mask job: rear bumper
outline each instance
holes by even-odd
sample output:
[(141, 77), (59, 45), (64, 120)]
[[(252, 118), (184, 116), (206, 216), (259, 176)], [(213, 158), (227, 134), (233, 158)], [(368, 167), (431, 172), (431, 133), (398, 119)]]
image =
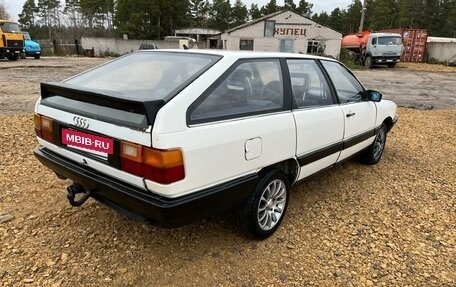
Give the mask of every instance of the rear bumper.
[(123, 214), (140, 220), (144, 220), (155, 225), (165, 227), (173, 227), (183, 225), (208, 216), (224, 212), (239, 206), (244, 202), (253, 190), (258, 179), (257, 175), (246, 176), (220, 185), (177, 198), (166, 198), (117, 180), (90, 168), (68, 160), (45, 148), (41, 147), (33, 152), (41, 163), (60, 175), (79, 183), (93, 192), (90, 196)]

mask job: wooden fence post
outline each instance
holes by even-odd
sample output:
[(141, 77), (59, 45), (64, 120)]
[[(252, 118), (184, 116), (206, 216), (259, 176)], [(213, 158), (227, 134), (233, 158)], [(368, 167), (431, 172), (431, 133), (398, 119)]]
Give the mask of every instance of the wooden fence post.
[(54, 51), (54, 55), (57, 55), (58, 53), (58, 47), (57, 42), (54, 38), (53, 43)]

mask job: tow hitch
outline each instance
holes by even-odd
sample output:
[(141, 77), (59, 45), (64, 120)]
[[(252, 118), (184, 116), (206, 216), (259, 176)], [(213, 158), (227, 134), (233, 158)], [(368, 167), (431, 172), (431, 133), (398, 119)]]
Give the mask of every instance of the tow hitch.
[[(90, 190), (86, 190), (83, 186), (77, 183), (73, 183), (73, 184), (67, 187), (67, 197), (69, 201), (70, 204), (75, 207), (80, 206), (88, 199), (91, 193), (91, 191)], [(76, 194), (83, 194), (77, 200), (76, 198)]]

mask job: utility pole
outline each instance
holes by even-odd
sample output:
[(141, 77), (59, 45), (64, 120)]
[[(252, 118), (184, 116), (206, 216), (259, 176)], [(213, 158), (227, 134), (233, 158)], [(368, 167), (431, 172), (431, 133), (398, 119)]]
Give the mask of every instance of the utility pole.
[(362, 5), (361, 16), (360, 24), (358, 33), (361, 34), (363, 30), (364, 18), (365, 18), (366, 4), (366, 0), (364, 0)]

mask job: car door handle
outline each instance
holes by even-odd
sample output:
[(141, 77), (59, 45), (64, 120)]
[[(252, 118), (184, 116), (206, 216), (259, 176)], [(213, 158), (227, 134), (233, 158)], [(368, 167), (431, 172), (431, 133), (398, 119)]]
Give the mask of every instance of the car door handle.
[(353, 112), (351, 113), (346, 114), (346, 116), (347, 118), (355, 115), (356, 113)]

